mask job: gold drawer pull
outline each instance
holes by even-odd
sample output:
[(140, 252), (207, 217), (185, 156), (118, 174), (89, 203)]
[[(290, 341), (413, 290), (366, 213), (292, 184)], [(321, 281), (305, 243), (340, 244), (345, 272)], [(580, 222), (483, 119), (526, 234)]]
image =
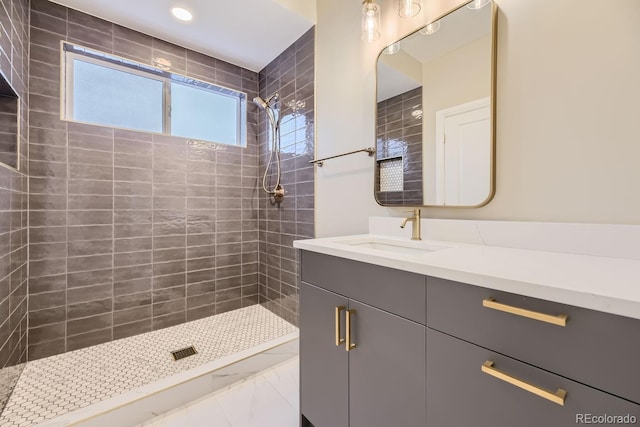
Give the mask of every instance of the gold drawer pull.
[(568, 315), (563, 314), (557, 315), (551, 315), (515, 307), (500, 303), (491, 298), (487, 298), (483, 300), (483, 306), (492, 309), (505, 312), (511, 314), (536, 320), (560, 326), (565, 327), (567, 323)]
[(336, 306), (335, 309), (335, 340), (336, 346), (339, 346), (345, 342), (345, 339), (340, 336), (341, 331), (340, 314), (345, 308), (345, 306)]
[(346, 310), (346, 351), (348, 352), (355, 348), (356, 344), (351, 343), (351, 316), (356, 313), (356, 310), (352, 309), (348, 309), (350, 310)]
[(566, 397), (567, 392), (563, 389), (559, 389), (555, 392), (551, 392), (523, 381), (515, 377), (509, 375), (493, 367), (495, 362), (489, 361), (485, 361), (481, 368), (482, 372), (520, 388), (550, 401), (559, 405), (564, 406), (564, 402)]

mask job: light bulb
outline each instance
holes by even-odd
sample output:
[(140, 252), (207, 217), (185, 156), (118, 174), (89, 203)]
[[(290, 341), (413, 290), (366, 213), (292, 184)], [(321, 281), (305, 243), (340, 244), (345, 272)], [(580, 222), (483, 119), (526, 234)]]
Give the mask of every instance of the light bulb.
[(399, 15), (403, 18), (410, 18), (416, 16), (420, 12), (421, 8), (420, 4), (414, 0), (399, 0)]
[(372, 42), (376, 40), (380, 37), (380, 9), (378, 5), (371, 0), (366, 0), (363, 7), (362, 14), (362, 39), (368, 42)]
[(397, 53), (400, 51), (400, 47), (401, 47), (399, 42), (395, 42), (383, 50), (383, 53), (390, 55), (392, 55)]
[(440, 27), (440, 20), (428, 24), (420, 30), (419, 31), (420, 34), (425, 35), (431, 35), (439, 31)]
[(182, 21), (190, 21), (194, 18), (191, 12), (183, 8), (179, 7), (175, 7), (171, 9), (172, 14), (178, 19)]
[(474, 0), (467, 4), (467, 8), (477, 10), (475, 9), (480, 9), (484, 7), (489, 4), (492, 0)]

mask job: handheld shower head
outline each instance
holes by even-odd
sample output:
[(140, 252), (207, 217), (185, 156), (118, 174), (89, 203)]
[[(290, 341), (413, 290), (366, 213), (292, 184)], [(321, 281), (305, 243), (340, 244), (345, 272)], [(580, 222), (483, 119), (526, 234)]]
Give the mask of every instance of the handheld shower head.
[(271, 106), (271, 102), (278, 99), (280, 93), (276, 92), (275, 93), (268, 97), (266, 100), (259, 96), (255, 97), (253, 100), (254, 103), (260, 107), (264, 109), (266, 109)]
[(267, 98), (266, 102), (269, 106), (270, 105), (272, 101), (277, 101), (279, 98), (279, 92), (275, 91), (272, 95)]
[[(271, 197), (273, 197), (274, 203), (280, 204), (284, 197), (284, 190), (281, 184), (280, 186), (281, 174), (280, 132), (281, 111), (279, 102), (279, 93), (275, 92), (270, 96), (265, 99), (257, 95), (252, 101), (263, 110), (264, 110), (269, 120), (271, 128), (271, 148), (268, 161), (263, 175), (262, 184), (263, 190)], [(275, 186), (267, 188), (267, 176), (271, 173), (272, 163), (275, 156), (276, 162), (276, 181)], [(267, 142), (270, 136), (267, 135)]]
[(260, 107), (264, 109), (265, 109), (269, 106), (267, 101), (266, 101), (262, 98), (258, 96), (253, 99), (253, 102)]

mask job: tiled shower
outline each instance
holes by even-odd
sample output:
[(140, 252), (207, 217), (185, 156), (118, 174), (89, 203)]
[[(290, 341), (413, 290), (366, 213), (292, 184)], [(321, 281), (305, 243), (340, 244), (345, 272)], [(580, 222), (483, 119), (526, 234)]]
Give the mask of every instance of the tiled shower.
[(422, 86), (421, 86), (377, 103), (377, 113), (378, 123), (377, 128), (376, 157), (378, 168), (382, 167), (381, 162), (397, 162), (398, 188), (394, 188), (394, 191), (378, 191), (385, 186), (379, 180), (381, 174), (377, 175), (377, 186), (376, 197), (379, 202), (385, 204), (394, 204), (410, 206), (424, 204), (422, 168), (423, 160), (422, 141), (423, 131), (422, 108)]
[[(259, 278), (261, 303), (280, 316), (297, 325), (298, 307), (297, 289), (298, 271), (297, 251), (292, 247), (293, 240), (314, 237), (314, 166), (309, 163), (314, 157), (314, 30), (311, 29), (262, 70), (259, 75), (260, 96), (265, 98), (278, 91), (282, 100), (281, 146), (282, 180), (287, 195), (281, 204), (274, 204), (273, 199), (263, 192), (259, 194), (260, 263)], [(268, 157), (269, 144), (267, 119), (261, 114), (259, 124), (260, 162), (259, 166), (260, 178), (264, 174)]]
[[(308, 162), (313, 158), (313, 68), (314, 37), (312, 28), (259, 74), (44, 0), (3, 0), (0, 9), (1, 30), (12, 37), (0, 37), (0, 47), (13, 55), (0, 55), (0, 67), (19, 93), (23, 103), (22, 159), (20, 172), (0, 167), (1, 265), (5, 266), (0, 284), (1, 368), (148, 332), (259, 303), (291, 323), (297, 324), (297, 262), (293, 239), (313, 237), (313, 168)], [(280, 205), (272, 205), (259, 186), (268, 144), (264, 117), (249, 101), (246, 148), (64, 121), (60, 119), (60, 40), (152, 65), (160, 58), (171, 62), (172, 71), (246, 93), (248, 100), (277, 91), (281, 92), (283, 184), (288, 194)]]
[[(27, 283), (28, 259), (27, 164), (26, 149), (19, 153), (18, 170), (0, 166), (0, 409), (6, 401), (6, 394), (19, 375), (27, 356)], [(0, 8), (0, 70), (5, 78), (13, 87), (20, 97), (20, 113), (21, 119), (18, 125), (21, 146), (26, 147), (27, 143), (28, 82), (29, 6), (27, 0), (1, 1)], [(0, 113), (0, 122), (3, 128), (12, 125), (4, 121), (8, 118)]]

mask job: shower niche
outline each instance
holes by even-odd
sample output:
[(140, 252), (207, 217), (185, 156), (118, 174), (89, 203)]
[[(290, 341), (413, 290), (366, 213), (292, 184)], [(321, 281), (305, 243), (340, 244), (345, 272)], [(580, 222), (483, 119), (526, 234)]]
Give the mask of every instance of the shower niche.
[(20, 117), (19, 98), (16, 92), (4, 75), (0, 72), (0, 163), (15, 169), (19, 169), (19, 141)]

